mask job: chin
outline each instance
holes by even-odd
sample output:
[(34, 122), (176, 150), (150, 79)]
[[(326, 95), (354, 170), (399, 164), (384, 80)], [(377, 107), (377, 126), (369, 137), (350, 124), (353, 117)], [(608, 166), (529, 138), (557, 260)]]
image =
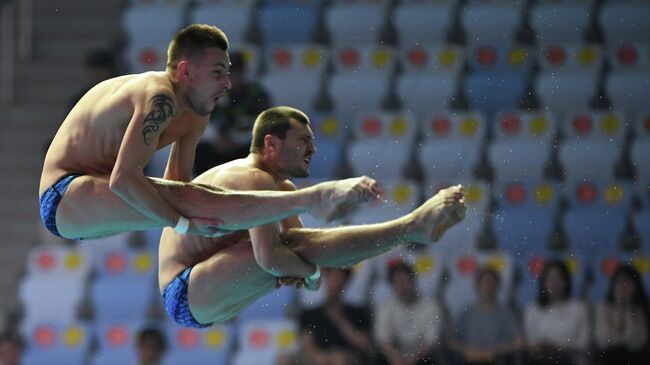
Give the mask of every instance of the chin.
[(296, 171), (293, 175), (293, 177), (298, 178), (305, 178), (309, 177), (309, 171), (308, 169), (306, 170), (302, 170)]

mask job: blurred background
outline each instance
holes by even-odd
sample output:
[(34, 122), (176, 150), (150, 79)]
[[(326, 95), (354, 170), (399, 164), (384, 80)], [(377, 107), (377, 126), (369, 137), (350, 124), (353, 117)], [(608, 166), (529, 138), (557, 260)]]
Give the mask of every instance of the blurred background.
[[(646, 294), (650, 287), (650, 4), (645, 0), (244, 0), (240, 1), (180, 0), (0, 0), (0, 192), (0, 364), (366, 364), (647, 363), (650, 359), (650, 313)], [(433, 246), (404, 246), (346, 271), (328, 271), (319, 293), (280, 288), (252, 305), (232, 322), (202, 330), (178, 328), (164, 316), (157, 287), (157, 250), (159, 231), (140, 232), (94, 241), (71, 242), (57, 239), (42, 229), (37, 210), (38, 181), (46, 148), (70, 108), (93, 85), (115, 75), (165, 69), (166, 47), (176, 31), (192, 23), (212, 23), (225, 31), (230, 41), (233, 90), (222, 99), (197, 150), (195, 173), (247, 154), (253, 117), (270, 105), (290, 105), (310, 114), (318, 148), (311, 165), (311, 177), (297, 185), (366, 174), (386, 186), (387, 200), (362, 207), (343, 222), (326, 224), (311, 216), (302, 217), (307, 227), (378, 222), (402, 215), (445, 186), (464, 183), (469, 207), (466, 220)], [(149, 175), (161, 176), (168, 152), (162, 149), (147, 168)]]

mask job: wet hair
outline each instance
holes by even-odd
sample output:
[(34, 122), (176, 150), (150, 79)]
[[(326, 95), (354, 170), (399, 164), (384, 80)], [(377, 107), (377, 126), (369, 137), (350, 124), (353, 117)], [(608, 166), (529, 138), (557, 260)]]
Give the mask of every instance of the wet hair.
[(391, 282), (397, 273), (401, 272), (406, 274), (410, 278), (415, 278), (415, 272), (411, 266), (405, 262), (400, 260), (395, 260), (397, 261), (392, 261), (388, 263), (388, 281)]
[(561, 294), (562, 299), (566, 299), (570, 297), (572, 290), (572, 284), (571, 275), (567, 266), (563, 261), (556, 260), (546, 262), (538, 279), (538, 291), (537, 302), (541, 307), (545, 307), (549, 305), (549, 296), (547, 291), (544, 287), (544, 284), (551, 269), (558, 269), (564, 283), (564, 290)]
[(152, 343), (156, 345), (160, 351), (165, 351), (167, 347), (167, 343), (165, 338), (160, 330), (153, 328), (145, 328), (139, 332), (136, 340), (139, 347), (146, 343)]
[(475, 278), (475, 284), (478, 288), (478, 286), (483, 277), (487, 276), (491, 276), (494, 280), (496, 284), (497, 287), (499, 287), (501, 283), (501, 278), (499, 273), (495, 270), (489, 267), (485, 266), (482, 266), (477, 272)]
[(194, 60), (203, 55), (204, 51), (209, 48), (218, 48), (227, 52), (229, 44), (227, 37), (223, 31), (215, 26), (203, 24), (193, 24), (178, 32), (174, 37), (170, 43), (167, 52), (167, 69), (173, 69), (180, 60), (185, 59)]
[(252, 132), (252, 140), (250, 150), (251, 153), (258, 153), (264, 148), (264, 137), (267, 135), (275, 136), (281, 139), (285, 138), (288, 131), (292, 128), (291, 120), (295, 120), (305, 125), (310, 125), (309, 119), (305, 113), (297, 109), (285, 106), (279, 106), (270, 108), (264, 111), (256, 118)]

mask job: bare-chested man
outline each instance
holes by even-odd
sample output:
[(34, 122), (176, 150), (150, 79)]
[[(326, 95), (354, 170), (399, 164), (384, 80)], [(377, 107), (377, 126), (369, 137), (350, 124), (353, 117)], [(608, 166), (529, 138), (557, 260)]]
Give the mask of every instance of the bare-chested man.
[[(189, 183), (196, 145), (208, 122), (208, 118), (217, 100), (230, 88), (228, 42), (224, 33), (214, 26), (192, 25), (178, 33), (169, 45), (167, 70), (118, 77), (102, 82), (86, 93), (69, 114), (58, 131), (46, 155), (40, 185), (40, 209), (43, 222), (52, 233), (68, 238), (91, 238), (159, 227), (174, 227), (177, 232), (216, 236), (274, 221), (307, 211), (329, 200), (335, 204), (360, 200), (371, 195), (376, 187), (371, 179), (363, 178), (325, 183), (314, 188), (293, 192), (236, 192)], [(147, 178), (142, 171), (155, 151), (173, 142), (164, 179)]]
[[(456, 186), (441, 191), (414, 211), (398, 219), (386, 223), (330, 229), (304, 229), (298, 216), (293, 216), (276, 223), (270, 223), (218, 238), (179, 235), (169, 228), (163, 231), (159, 249), (159, 284), (167, 312), (178, 323), (185, 326), (200, 327), (232, 318), (248, 304), (271, 290), (279, 283), (298, 283), (303, 277), (308, 288), (317, 288), (320, 271), (317, 266), (340, 267), (349, 266), (387, 251), (396, 246), (408, 242), (427, 243), (437, 241), (449, 228), (463, 219), (465, 212), (462, 187)], [(316, 150), (308, 117), (300, 111), (289, 107), (276, 107), (267, 110), (259, 115), (254, 125), (251, 152), (247, 158), (236, 160), (211, 169), (195, 179), (197, 183), (237, 190), (269, 190), (292, 191), (297, 189), (288, 178), (308, 176), (310, 159)]]

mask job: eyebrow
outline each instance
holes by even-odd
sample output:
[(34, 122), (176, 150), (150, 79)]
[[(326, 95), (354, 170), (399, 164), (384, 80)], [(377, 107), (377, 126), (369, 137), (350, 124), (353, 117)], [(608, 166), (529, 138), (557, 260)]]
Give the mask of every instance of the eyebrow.
[(219, 62), (217, 62), (217, 63), (213, 65), (213, 67), (217, 67), (221, 66), (224, 70), (230, 69), (229, 68), (231, 64), (229, 62), (227, 66), (226, 64)]

